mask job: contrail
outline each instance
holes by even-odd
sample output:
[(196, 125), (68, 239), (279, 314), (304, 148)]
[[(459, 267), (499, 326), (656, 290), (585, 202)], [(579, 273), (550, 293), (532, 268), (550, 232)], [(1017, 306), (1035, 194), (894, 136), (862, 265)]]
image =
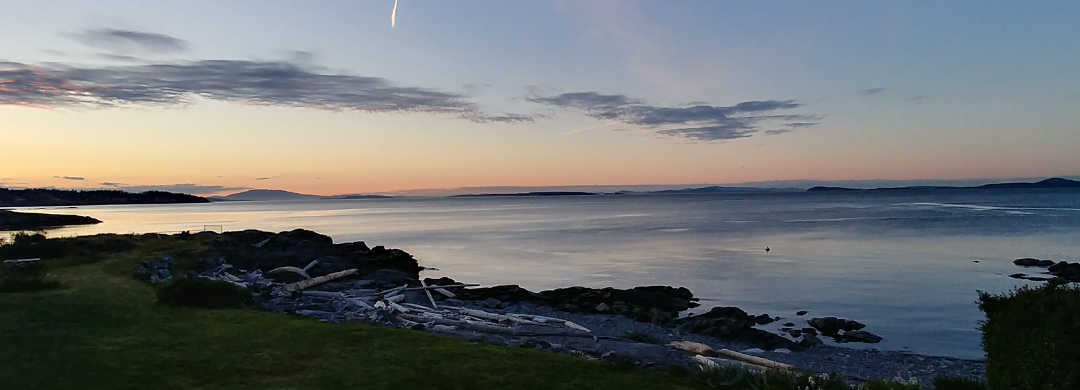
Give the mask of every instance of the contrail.
[(395, 1), (391, 17), (391, 25), (392, 29), (395, 26), (396, 22), (396, 13), (398, 4), (398, 0), (395, 0)]

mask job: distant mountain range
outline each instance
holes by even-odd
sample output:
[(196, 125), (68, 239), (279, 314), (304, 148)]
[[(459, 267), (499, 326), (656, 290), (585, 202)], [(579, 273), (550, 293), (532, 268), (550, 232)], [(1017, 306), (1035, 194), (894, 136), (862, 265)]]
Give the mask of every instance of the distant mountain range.
[(207, 203), (207, 199), (191, 195), (157, 191), (150, 191), (139, 193), (133, 193), (117, 190), (71, 190), (34, 188), (30, 189), (16, 189), (0, 188), (0, 206), (14, 207), (25, 206), (63, 206), (86, 205), (129, 204), (161, 204), (184, 203)]
[(896, 187), (889, 187), (869, 189), (858, 189), (842, 187), (836, 187), (822, 186), (812, 187), (806, 190), (808, 192), (832, 192), (855, 191), (906, 191), (929, 190), (961, 190), (984, 189), (1058, 189), (1063, 188), (1080, 189), (1080, 181), (1058, 178), (1053, 178), (1035, 182), (1023, 182), (997, 183), (974, 186), (918, 186)]
[(352, 194), (347, 195), (327, 196), (304, 194), (281, 190), (256, 189), (254, 190), (249, 190), (225, 196), (217, 196), (208, 198), (212, 201), (283, 201), (306, 200), (333, 199), (363, 199), (386, 198), (390, 196), (380, 195)]
[(323, 196), (303, 194), (281, 190), (258, 189), (254, 189), (224, 196), (217, 196), (208, 198), (212, 201), (276, 201), (299, 200), (309, 200), (322, 199)]

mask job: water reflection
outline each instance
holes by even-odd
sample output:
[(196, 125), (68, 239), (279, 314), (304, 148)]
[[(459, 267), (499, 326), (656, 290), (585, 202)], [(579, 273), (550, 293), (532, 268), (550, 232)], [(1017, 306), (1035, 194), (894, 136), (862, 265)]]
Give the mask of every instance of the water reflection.
[(284, 202), (239, 202), (196, 205), (103, 206), (48, 210), (44, 212), (83, 214), (103, 220), (103, 224), (58, 229), (49, 233), (56, 236), (110, 232), (171, 232), (202, 229), (203, 225), (223, 225), (226, 230), (255, 229), (278, 231), (305, 228), (333, 236), (339, 242), (360, 240), (405, 249), (419, 258), (422, 264), (440, 269), (429, 273), (487, 285), (513, 283), (535, 290), (574, 285), (628, 287), (653, 284), (686, 286), (701, 298), (705, 309), (717, 305), (737, 305), (752, 313), (769, 313), (802, 324), (794, 312), (808, 309), (812, 315), (857, 318), (886, 339), (877, 348), (966, 357), (982, 357), (976, 326), (982, 317), (975, 304), (977, 290), (1000, 292), (1026, 282), (1002, 276), (1017, 272), (1010, 260), (1026, 256), (1075, 261), (1080, 254), (1080, 204), (1072, 194), (1043, 193), (1024, 195), (964, 194), (850, 195), (794, 194), (711, 196), (615, 196), (588, 198), (509, 198), (387, 199)]

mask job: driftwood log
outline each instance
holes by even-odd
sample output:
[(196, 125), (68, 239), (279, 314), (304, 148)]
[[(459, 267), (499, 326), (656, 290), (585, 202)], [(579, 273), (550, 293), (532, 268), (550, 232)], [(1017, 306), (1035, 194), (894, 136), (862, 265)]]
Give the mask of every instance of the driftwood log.
[(428, 298), (432, 306), (432, 308), (437, 309), (438, 307), (431, 293), (431, 292), (426, 283), (423, 279), (420, 279), (420, 283), (425, 289), (423, 290)]
[(722, 367), (727, 368), (735, 368), (744, 369), (755, 372), (761, 372), (770, 370), (770, 368), (742, 361), (719, 358), (709, 357), (701, 355), (696, 355), (692, 360), (696, 362), (704, 368), (706, 367), (713, 368), (718, 368)]
[(358, 269), (351, 269), (304, 280), (294, 283), (286, 285), (285, 288), (288, 291), (297, 291), (329, 281), (334, 280), (357, 273)]
[(4, 260), (3, 263), (23, 263), (36, 262), (41, 260), (41, 258), (29, 258), (27, 259), (26, 259)]
[(715, 350), (706, 344), (688, 341), (672, 341), (668, 346), (697, 355), (701, 355), (709, 357), (716, 357), (717, 353)]
[(726, 349), (721, 349), (716, 353), (726, 356), (745, 362), (757, 365), (780, 370), (795, 370), (795, 367), (789, 364), (781, 363), (767, 359), (737, 352)]
[(266, 273), (268, 275), (284, 272), (291, 272), (301, 276), (305, 279), (311, 279), (310, 275), (305, 271), (297, 267), (289, 266), (282, 266), (284, 267), (279, 267), (271, 270)]

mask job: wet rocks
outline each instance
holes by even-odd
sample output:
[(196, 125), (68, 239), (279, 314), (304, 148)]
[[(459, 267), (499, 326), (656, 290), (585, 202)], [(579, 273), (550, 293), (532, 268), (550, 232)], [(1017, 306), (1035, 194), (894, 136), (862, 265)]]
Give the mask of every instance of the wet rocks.
[(725, 340), (736, 341), (764, 349), (771, 350), (780, 348), (799, 349), (796, 343), (784, 337), (753, 327), (758, 324), (758, 316), (751, 316), (741, 309), (736, 307), (715, 307), (708, 312), (676, 320), (677, 327), (684, 332), (699, 334)]
[(830, 317), (824, 317), (822, 318), (812, 318), (806, 322), (816, 330), (840, 343), (851, 342), (876, 343), (882, 341), (881, 337), (862, 330), (866, 325), (853, 320)]
[(648, 322), (658, 325), (668, 325), (677, 317), (679, 312), (697, 306), (696, 299), (687, 288), (664, 286), (646, 286), (629, 289), (572, 287), (544, 291), (535, 293), (516, 285), (502, 285), (491, 287), (464, 290), (460, 295), (461, 299), (479, 301), (494, 299), (505, 304), (526, 303), (553, 307), (557, 310), (576, 313), (616, 314), (626, 316), (642, 322)]
[(135, 265), (134, 276), (138, 279), (142, 281), (154, 284), (161, 283), (171, 280), (173, 276), (170, 270), (170, 267), (174, 261), (173, 257), (167, 255), (157, 260), (150, 260), (141, 262)]
[(1050, 273), (1058, 278), (1067, 280), (1073, 282), (1080, 282), (1080, 263), (1071, 263), (1061, 262), (1054, 265), (1052, 270), (1047, 269)]
[(1040, 261), (1039, 259), (1033, 258), (1020, 258), (1013, 261), (1014, 265), (1021, 266), (1036, 266)]
[[(423, 269), (411, 255), (398, 249), (390, 249), (380, 246), (370, 248), (363, 242), (334, 244), (332, 238), (315, 232), (302, 229), (276, 233), (254, 230), (223, 233), (212, 238), (209, 243), (208, 256), (224, 258), (235, 267), (250, 270), (257, 269), (265, 272), (276, 268), (289, 266), (293, 267), (304, 268), (314, 260), (318, 260), (308, 271), (311, 277), (316, 277), (353, 268), (358, 269), (356, 278), (363, 278), (372, 273), (385, 269), (401, 271), (399, 276), (388, 282), (398, 282), (402, 279), (418, 280), (419, 272)], [(375, 275), (381, 279), (386, 275)]]
[(1062, 284), (1072, 282), (1080, 283), (1080, 263), (1070, 263), (1063, 261), (1055, 262), (1051, 260), (1041, 260), (1033, 258), (1023, 258), (1014, 260), (1015, 265), (1027, 267), (1046, 267), (1047, 273), (1053, 277), (1031, 276), (1019, 273), (1008, 275), (1013, 278), (1036, 281), (1046, 281), (1057, 284)]

